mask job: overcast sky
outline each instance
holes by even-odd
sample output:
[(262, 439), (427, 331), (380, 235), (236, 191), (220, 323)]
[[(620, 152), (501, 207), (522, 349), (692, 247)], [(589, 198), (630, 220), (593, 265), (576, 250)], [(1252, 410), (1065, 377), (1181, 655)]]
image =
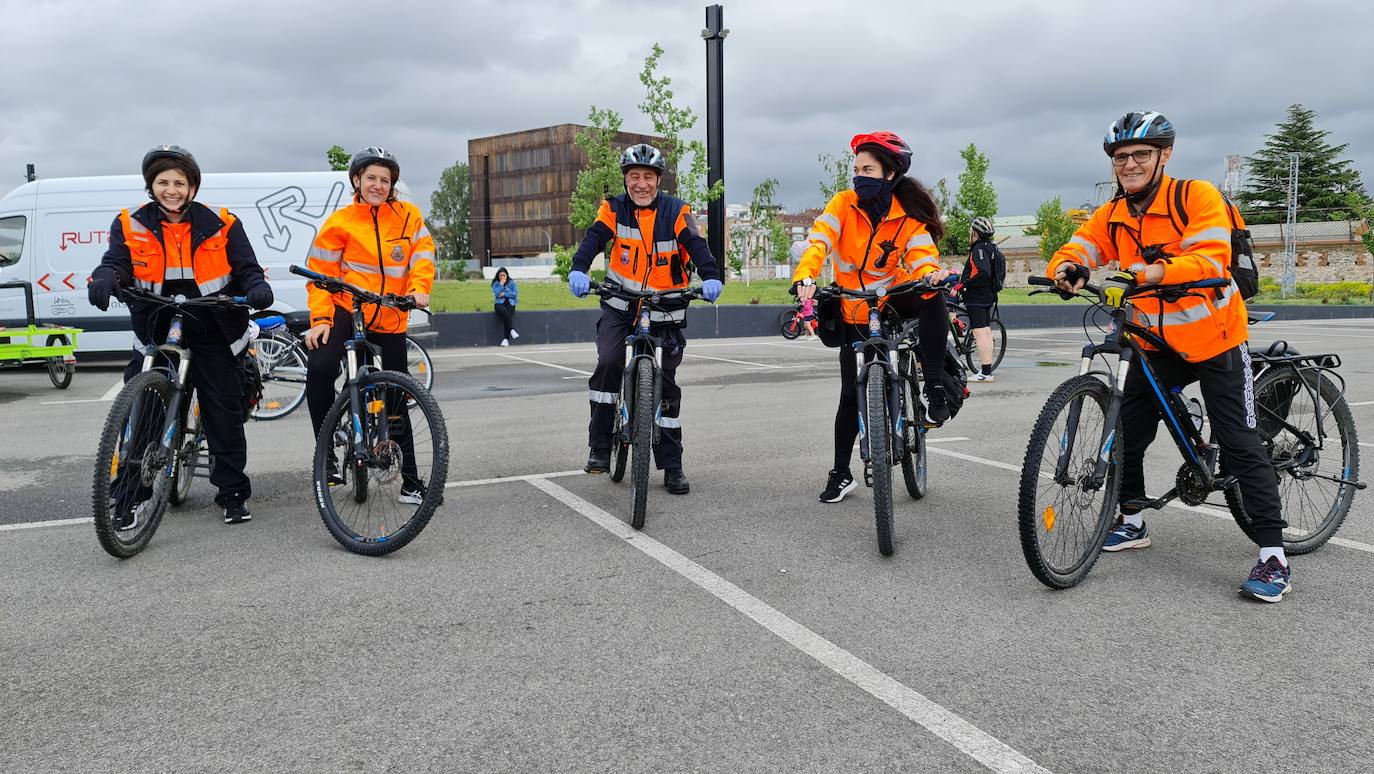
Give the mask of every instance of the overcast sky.
[[(819, 205), (817, 153), (844, 151), (855, 132), (890, 128), (915, 147), (914, 174), (930, 185), (963, 169), (958, 150), (972, 141), (989, 156), (1002, 215), (1028, 214), (1054, 194), (1080, 204), (1110, 172), (1099, 142), (1108, 122), (1130, 108), (1157, 109), (1173, 120), (1181, 136), (1169, 169), (1176, 176), (1221, 179), (1225, 154), (1252, 154), (1293, 101), (1312, 108), (1374, 189), (1374, 4), (1354, 0), (1085, 2), (1073, 0), (854, 3), (817, 0), (726, 0), (726, 199), (741, 203), (760, 179), (775, 177), (788, 210)], [(592, 104), (620, 111), (627, 131), (652, 129), (636, 108), (644, 93), (636, 75), (655, 40), (667, 50), (659, 70), (672, 78), (678, 102), (695, 108), (705, 129), (704, 3), (589, 0), (360, 4), (299, 0), (143, 5), (114, 1), (0, 0), (0, 26), (5, 32), (4, 77), (0, 79), (0, 194), (19, 184), (25, 162), (34, 162), (43, 177), (135, 172), (146, 148), (165, 141), (190, 147), (208, 172), (324, 169), (323, 149), (381, 144), (396, 153), (415, 196), (424, 206), (442, 168), (465, 157), (469, 138), (583, 120)]]

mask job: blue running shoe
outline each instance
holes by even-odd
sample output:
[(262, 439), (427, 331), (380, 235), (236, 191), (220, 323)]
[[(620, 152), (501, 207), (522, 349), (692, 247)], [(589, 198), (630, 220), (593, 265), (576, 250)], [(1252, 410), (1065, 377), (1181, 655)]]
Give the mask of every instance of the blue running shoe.
[(1103, 546), (1103, 552), (1116, 552), (1128, 549), (1144, 548), (1152, 545), (1144, 522), (1138, 527), (1128, 524), (1119, 515)]
[(1239, 593), (1243, 596), (1262, 601), (1272, 603), (1281, 601), (1284, 594), (1291, 590), (1291, 568), (1283, 566), (1276, 557), (1271, 557), (1266, 562), (1258, 563), (1251, 571), (1249, 577), (1239, 588)]

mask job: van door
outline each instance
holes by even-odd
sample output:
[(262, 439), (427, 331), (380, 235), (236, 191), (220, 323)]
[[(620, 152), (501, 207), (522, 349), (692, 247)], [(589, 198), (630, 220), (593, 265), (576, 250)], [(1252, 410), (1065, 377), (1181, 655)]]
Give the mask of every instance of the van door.
[[(25, 260), (25, 246), (31, 241), (30, 236), (32, 218), (24, 213), (0, 213), (0, 283), (15, 281), (32, 282), (32, 259)], [(0, 324), (14, 326), (27, 324), (26, 316), (25, 295), (21, 289), (0, 289)]]

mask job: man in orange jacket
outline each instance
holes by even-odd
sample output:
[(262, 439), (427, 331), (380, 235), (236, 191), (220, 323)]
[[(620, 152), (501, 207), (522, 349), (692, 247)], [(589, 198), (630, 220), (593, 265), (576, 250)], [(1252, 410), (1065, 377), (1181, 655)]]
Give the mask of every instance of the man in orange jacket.
[[(1109, 126), (1104, 142), (1118, 181), (1117, 196), (1099, 208), (1051, 260), (1045, 272), (1064, 290), (1078, 290), (1089, 280), (1088, 268), (1116, 262), (1120, 270), (1107, 281), (1124, 284), (1178, 284), (1214, 278), (1231, 279), (1231, 226), (1223, 196), (1210, 182), (1176, 179), (1163, 174), (1176, 137), (1172, 123), (1155, 111), (1129, 112)], [(1275, 473), (1257, 428), (1245, 304), (1234, 281), (1219, 294), (1192, 294), (1175, 301), (1142, 301), (1136, 311), (1136, 321), (1157, 332), (1175, 353), (1151, 352), (1149, 362), (1164, 390), (1198, 381), (1229, 474), (1236, 476), (1260, 545), (1259, 561), (1239, 590), (1243, 596), (1275, 603), (1291, 588), (1291, 574), (1282, 546), (1283, 518)], [(1148, 501), (1144, 487), (1143, 456), (1156, 433), (1160, 416), (1143, 367), (1128, 372), (1122, 407), (1123, 454), (1120, 516), (1103, 549), (1112, 552), (1149, 546), (1150, 542), (1140, 511)]]
[[(434, 243), (416, 205), (395, 198), (395, 185), (401, 173), (394, 155), (379, 147), (368, 147), (353, 155), (348, 173), (355, 190), (355, 203), (332, 214), (321, 229), (308, 255), (307, 268), (379, 294), (410, 295), (419, 307), (428, 306), (435, 274)], [(334, 386), (352, 329), (351, 302), (348, 294), (331, 294), (311, 283), (307, 288), (312, 327), (305, 334), (305, 344), (310, 351), (307, 367), (307, 403), (316, 435), (335, 398)], [(389, 307), (364, 303), (363, 307), (367, 339), (381, 349), (382, 369), (405, 373), (409, 370), (405, 337), (409, 315)], [(411, 470), (404, 470), (399, 502), (419, 505), (425, 488)], [(330, 485), (342, 482), (334, 468), (330, 469)], [(403, 448), (410, 438), (401, 439)]]

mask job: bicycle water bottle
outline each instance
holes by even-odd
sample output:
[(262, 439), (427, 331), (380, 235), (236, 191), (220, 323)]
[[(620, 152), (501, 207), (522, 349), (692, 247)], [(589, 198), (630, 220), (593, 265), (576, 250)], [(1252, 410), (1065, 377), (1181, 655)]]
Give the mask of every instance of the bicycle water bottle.
[(1203, 421), (1203, 414), (1201, 405), (1196, 398), (1185, 398), (1182, 393), (1182, 388), (1176, 386), (1171, 388), (1168, 394), (1168, 401), (1175, 416), (1179, 418), (1188, 417), (1197, 431), (1201, 432)]

